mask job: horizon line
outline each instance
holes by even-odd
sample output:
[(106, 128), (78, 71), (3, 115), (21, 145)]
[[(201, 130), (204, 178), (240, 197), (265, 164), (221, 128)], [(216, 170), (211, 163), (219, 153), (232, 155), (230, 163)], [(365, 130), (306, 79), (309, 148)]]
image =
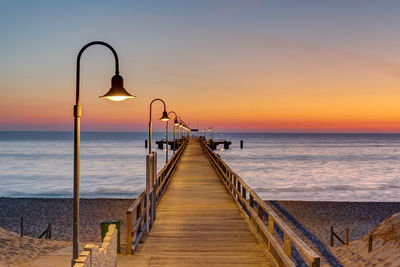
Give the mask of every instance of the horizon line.
[[(376, 132), (361, 132), (353, 131), (355, 132), (337, 131), (298, 131), (300, 132), (292, 131), (230, 131), (222, 130), (220, 131), (214, 131), (213, 133), (237, 133), (260, 134), (396, 134), (400, 134), (400, 132), (382, 132), (384, 131)], [(24, 132), (38, 133), (42, 132), (42, 133), (46, 132), (73, 133), (73, 131), (53, 130), (0, 130), (0, 133)], [(81, 133), (148, 133), (148, 131), (126, 131), (120, 130), (122, 131), (81, 131)], [(153, 131), (153, 133), (165, 133), (165, 131)], [(169, 131), (170, 134), (174, 131)], [(192, 132), (195, 133), (202, 133), (200, 132)]]

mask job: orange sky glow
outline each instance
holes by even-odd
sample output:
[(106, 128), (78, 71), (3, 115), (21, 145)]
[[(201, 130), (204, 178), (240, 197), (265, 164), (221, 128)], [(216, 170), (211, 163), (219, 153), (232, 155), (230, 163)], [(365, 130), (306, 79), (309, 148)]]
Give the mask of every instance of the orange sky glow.
[[(38, 23), (38, 18), (51, 22), (53, 17), (33, 9), (23, 25), (18, 24), (18, 16), (12, 17), (12, 5), (0, 7), (3, 15), (11, 14), (0, 20), (0, 32), (7, 40), (6, 49), (0, 52), (2, 63), (0, 67), (0, 87), (2, 94), (0, 101), (0, 131), (25, 130), (44, 130), (71, 131), (73, 127), (72, 109), (75, 95), (75, 63), (77, 52), (87, 42), (100, 39), (111, 43), (119, 54), (121, 74), (124, 78), (127, 90), (136, 95), (136, 99), (115, 103), (97, 98), (109, 89), (114, 63), (111, 54), (102, 47), (92, 47), (82, 57), (81, 79), (82, 131), (147, 131), (149, 102), (154, 98), (164, 98), (168, 109), (177, 112), (190, 127), (202, 129), (212, 127), (217, 131), (296, 132), (367, 132), (400, 133), (400, 37), (392, 35), (398, 31), (400, 6), (381, 5), (379, 11), (363, 5), (361, 15), (355, 16), (356, 7), (342, 3), (333, 4), (330, 14), (323, 6), (314, 5), (315, 12), (284, 6), (268, 6), (256, 2), (247, 4), (235, 3), (229, 9), (218, 3), (203, 22), (201, 12), (184, 6), (186, 16), (178, 15), (174, 11), (141, 6), (134, 8), (139, 14), (121, 14), (121, 23), (112, 21), (107, 26), (97, 15), (106, 10), (106, 6), (94, 8), (92, 16), (96, 24), (74, 30), (68, 21), (57, 21), (60, 32), (54, 33), (51, 25), (39, 24), (33, 33), (27, 25)], [(153, 113), (154, 118), (161, 116), (162, 106), (156, 102)], [(265, 16), (260, 10), (278, 9), (277, 15)], [(56, 10), (68, 20), (69, 9)], [(163, 124), (155, 120), (155, 130), (163, 130)], [(85, 17), (83, 13), (74, 18), (84, 24)], [(372, 13), (383, 20), (369, 20)], [(292, 14), (291, 18), (281, 18), (286, 11)], [(118, 26), (116, 31), (111, 31), (114, 22)], [(141, 9), (146, 10), (146, 16), (139, 13)], [(6, 30), (6, 26), (13, 27), (13, 31)], [(18, 42), (19, 38), (27, 42)]]

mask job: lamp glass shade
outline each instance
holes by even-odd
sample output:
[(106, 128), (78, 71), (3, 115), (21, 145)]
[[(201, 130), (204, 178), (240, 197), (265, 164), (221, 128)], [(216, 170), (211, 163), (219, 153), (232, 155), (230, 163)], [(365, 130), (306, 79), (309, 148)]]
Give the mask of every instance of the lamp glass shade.
[(162, 121), (167, 121), (171, 119), (169, 118), (167, 113), (168, 112), (164, 111), (162, 117), (159, 119)]
[(110, 99), (108, 100), (115, 101), (121, 101), (130, 98), (134, 98), (136, 97), (127, 92), (123, 85), (123, 80), (122, 76), (118, 75), (114, 75), (112, 78), (111, 83), (111, 87), (109, 91), (104, 95), (99, 97), (101, 98)]
[(175, 118), (174, 123), (175, 126), (179, 126), (179, 123), (177, 119), (176, 120)]

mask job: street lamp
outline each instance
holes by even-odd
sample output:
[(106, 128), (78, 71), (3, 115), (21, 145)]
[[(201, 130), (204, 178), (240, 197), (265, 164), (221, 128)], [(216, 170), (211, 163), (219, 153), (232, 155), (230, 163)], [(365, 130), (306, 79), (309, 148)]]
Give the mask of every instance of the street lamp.
[[(177, 119), (177, 115), (174, 111), (170, 111), (169, 113), (168, 111), (168, 115), (172, 113), (176, 116), (175, 117), (173, 127), (173, 137), (174, 141), (173, 146), (173, 152), (175, 152), (175, 126), (179, 125), (179, 123)], [(166, 147), (167, 145), (166, 154), (166, 164), (168, 161), (168, 137), (169, 139), (168, 126), (169, 122), (167, 120), (166, 125)]]
[(163, 103), (164, 109), (162, 116), (160, 119), (162, 121), (167, 121), (170, 119), (166, 110), (166, 106), (165, 102), (161, 99), (159, 98), (155, 98), (157, 99), (153, 99), (150, 104), (149, 123), (149, 154), (151, 154), (152, 150), (151, 151), (152, 147), (152, 106), (153, 102), (157, 101), (161, 101)]
[(177, 118), (179, 119), (177, 127), (178, 127), (178, 135), (179, 139), (181, 139), (181, 135), (182, 121), (181, 117), (178, 116)]
[(95, 41), (89, 43), (82, 47), (77, 56), (76, 75), (76, 102), (74, 108), (74, 199), (73, 210), (74, 208), (73, 217), (73, 254), (72, 265), (79, 256), (79, 193), (80, 171), (80, 119), (81, 115), (80, 96), (80, 61), (82, 53), (89, 47), (95, 45), (101, 45), (110, 49), (114, 56), (115, 60), (115, 74), (111, 80), (111, 88), (105, 95), (99, 97), (104, 98), (114, 101), (121, 101), (130, 98), (136, 98), (125, 90), (123, 84), (123, 79), (119, 74), (119, 63), (116, 51), (107, 43), (100, 41)]
[(182, 119), (180, 119), (179, 129), (180, 133), (180, 138), (183, 138), (183, 131), (184, 123)]

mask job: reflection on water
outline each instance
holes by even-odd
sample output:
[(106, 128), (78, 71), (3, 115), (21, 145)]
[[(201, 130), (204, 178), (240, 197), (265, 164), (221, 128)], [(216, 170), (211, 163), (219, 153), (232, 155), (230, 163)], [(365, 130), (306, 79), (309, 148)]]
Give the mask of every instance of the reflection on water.
[[(264, 199), (358, 201), (400, 201), (400, 135), (324, 134), (251, 134), (225, 133), (219, 137), (232, 140), (231, 149), (225, 150), (220, 145), (216, 152)], [(56, 132), (0, 132), (0, 196), (31, 197), (72, 197), (73, 167), (73, 134)], [(145, 188), (145, 156), (148, 151), (144, 146), (144, 141), (147, 137), (147, 133), (82, 133), (81, 150), (81, 197), (135, 197)], [(165, 150), (157, 150), (157, 146), (153, 142), (153, 149), (158, 151), (158, 170), (165, 164)], [(154, 141), (164, 138), (164, 133), (154, 133)], [(244, 149), (240, 149), (240, 140), (244, 140)]]
[[(72, 197), (73, 187), (73, 133), (51, 132), (0, 132), (0, 196), (27, 197)], [(148, 138), (147, 133), (81, 133), (81, 161), (80, 188), (82, 197), (134, 197), (141, 193), (145, 186), (145, 157), (149, 150), (144, 147), (144, 140)], [(165, 151), (158, 150), (158, 171), (165, 165)], [(157, 150), (155, 142), (165, 136), (161, 133), (153, 133), (153, 150)], [(172, 155), (171, 150), (168, 155)]]

